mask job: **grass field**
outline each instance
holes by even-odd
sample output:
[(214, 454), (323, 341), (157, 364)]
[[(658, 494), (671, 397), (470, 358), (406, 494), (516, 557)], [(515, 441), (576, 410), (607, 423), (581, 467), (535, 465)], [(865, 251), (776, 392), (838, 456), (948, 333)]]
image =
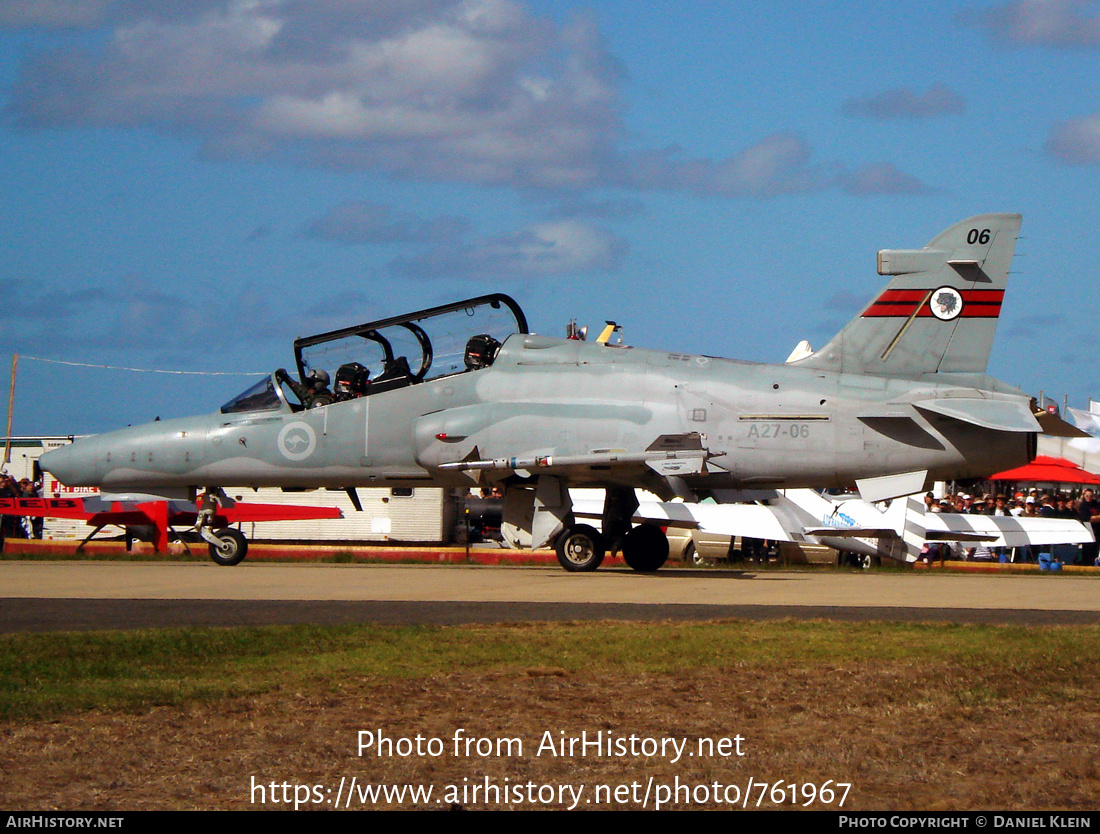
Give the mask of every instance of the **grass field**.
[[(433, 627), (281, 627), (4, 636), (0, 641), (0, 760), (6, 776), (0, 798), (9, 809), (285, 808), (289, 788), (307, 788), (303, 807), (330, 807), (342, 783), (433, 786), (431, 798), (356, 796), (350, 807), (651, 807), (664, 786), (670, 807), (725, 807), (736, 796), (749, 807), (838, 807), (837, 785), (848, 784), (843, 807), (850, 810), (1015, 809), (1094, 810), (1100, 781), (1095, 758), (1100, 746), (1100, 628), (788, 622), (608, 623)], [(545, 743), (582, 737), (674, 739), (696, 755), (673, 758), (641, 746), (620, 755), (550, 753)], [(360, 729), (397, 745), (439, 740), (438, 753), (382, 749), (359, 754)], [(738, 737), (743, 755), (719, 755), (706, 745)], [(480, 748), (455, 751), (452, 742), (459, 729), (462, 737), (485, 740)], [(543, 787), (543, 794), (499, 794), (520, 784)], [(470, 794), (473, 785), (496, 787), (495, 793)]]

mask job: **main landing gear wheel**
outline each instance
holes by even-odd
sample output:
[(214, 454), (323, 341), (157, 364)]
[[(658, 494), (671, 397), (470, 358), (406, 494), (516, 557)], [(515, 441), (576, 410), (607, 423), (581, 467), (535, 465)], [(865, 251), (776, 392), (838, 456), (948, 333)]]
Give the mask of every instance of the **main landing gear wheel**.
[(846, 567), (868, 570), (880, 564), (879, 558), (866, 554), (862, 554), (850, 552), (843, 552), (840, 557), (841, 564)]
[(580, 524), (566, 529), (558, 538), (555, 548), (559, 563), (566, 570), (572, 572), (586, 572), (596, 570), (601, 564), (605, 554), (606, 546), (602, 535), (594, 528), (588, 525)]
[(217, 546), (212, 543), (208, 545), (211, 558), (217, 564), (223, 566), (234, 566), (243, 561), (247, 553), (248, 545), (246, 537), (238, 530), (231, 528), (225, 528), (213, 534), (220, 540)]
[(641, 572), (655, 572), (666, 562), (669, 552), (669, 545), (667, 537), (661, 529), (651, 524), (642, 524), (632, 529), (625, 537), (622, 544), (622, 552), (624, 560), (633, 570)]

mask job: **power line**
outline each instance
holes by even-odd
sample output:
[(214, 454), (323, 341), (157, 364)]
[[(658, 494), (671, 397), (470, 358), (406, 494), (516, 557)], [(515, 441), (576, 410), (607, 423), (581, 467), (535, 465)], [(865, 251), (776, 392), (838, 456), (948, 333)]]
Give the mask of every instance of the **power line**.
[(269, 375), (271, 372), (219, 372), (155, 369), (129, 367), (60, 360), (36, 357), (20, 354), (20, 359), (56, 364), (133, 372), (189, 375), (220, 376), (256, 376)]

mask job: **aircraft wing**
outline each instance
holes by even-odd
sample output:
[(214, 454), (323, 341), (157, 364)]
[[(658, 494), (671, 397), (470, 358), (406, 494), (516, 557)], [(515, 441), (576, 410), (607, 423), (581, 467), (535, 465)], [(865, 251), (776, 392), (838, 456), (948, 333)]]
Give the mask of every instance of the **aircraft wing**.
[[(672, 502), (642, 502), (634, 513), (634, 523), (651, 522), (661, 526), (694, 529), (716, 535), (740, 536), (778, 541), (803, 541), (799, 526), (793, 525), (780, 509), (757, 504), (699, 504)], [(573, 504), (574, 515), (587, 518), (602, 518), (603, 502), (578, 501)]]
[[(817, 541), (844, 549), (844, 545), (830, 540), (870, 539), (879, 541), (879, 545), (867, 545), (894, 558), (913, 562), (923, 541), (983, 542), (996, 547), (1084, 543), (1093, 540), (1091, 529), (1073, 519), (1021, 518), (1007, 516), (919, 513), (920, 529), (911, 536), (905, 528), (913, 526), (912, 510), (906, 511), (907, 500), (897, 504), (897, 510), (884, 513), (858, 501), (824, 505), (841, 511), (843, 522), (835, 511), (829, 517), (837, 517), (837, 523), (821, 525), (821, 507), (798, 505), (788, 497), (774, 504), (703, 504), (656, 502), (642, 502), (634, 514), (634, 522), (652, 522), (663, 526), (687, 528), (718, 535), (741, 536), (779, 541)], [(574, 515), (591, 518), (601, 518), (602, 502), (581, 502), (574, 503)], [(797, 498), (806, 499), (799, 491), (789, 491)], [(898, 556), (885, 552), (883, 548), (897, 550)], [(873, 517), (863, 520), (861, 516), (873, 513)], [(896, 527), (881, 525), (895, 523)]]
[(1090, 528), (1073, 519), (975, 515), (947, 513), (926, 513), (927, 539), (950, 541), (984, 541), (998, 547), (1020, 547), (1032, 545), (1091, 543), (1094, 539)]

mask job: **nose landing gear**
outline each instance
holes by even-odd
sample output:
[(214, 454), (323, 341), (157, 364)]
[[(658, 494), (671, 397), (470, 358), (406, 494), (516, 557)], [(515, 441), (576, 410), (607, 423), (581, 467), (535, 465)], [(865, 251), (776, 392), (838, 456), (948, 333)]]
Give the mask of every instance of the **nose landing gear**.
[(239, 564), (247, 556), (248, 544), (247, 539), (239, 530), (229, 527), (214, 531), (213, 527), (214, 519), (218, 509), (226, 499), (223, 491), (219, 488), (207, 488), (194, 528), (208, 544), (211, 559), (217, 564), (223, 566), (233, 566)]

